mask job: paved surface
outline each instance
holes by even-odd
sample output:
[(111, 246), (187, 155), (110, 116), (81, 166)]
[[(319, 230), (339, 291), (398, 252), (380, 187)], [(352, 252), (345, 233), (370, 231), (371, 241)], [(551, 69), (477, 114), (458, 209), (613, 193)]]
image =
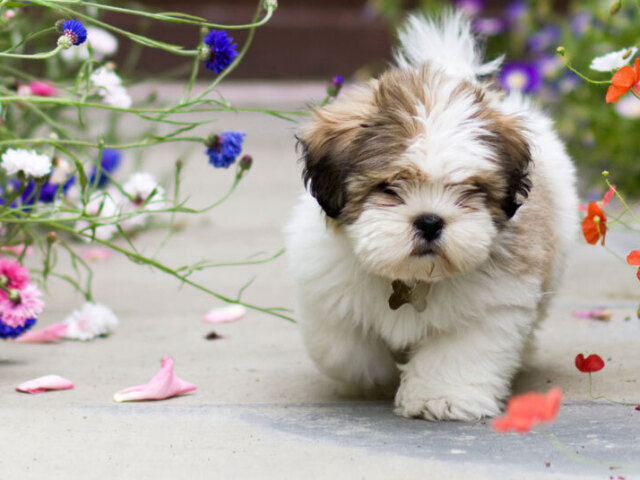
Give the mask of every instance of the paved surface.
[[(437, 424), (394, 417), (388, 401), (357, 399), (340, 393), (332, 382), (317, 372), (306, 356), (295, 325), (252, 311), (242, 321), (215, 328), (226, 338), (210, 342), (203, 337), (213, 329), (201, 322), (201, 315), (219, 302), (162, 274), (133, 265), (121, 256), (96, 266), (95, 298), (113, 307), (122, 321), (114, 336), (88, 343), (67, 342), (54, 345), (1, 344), (0, 358), (0, 479), (257, 478), (433, 479), (640, 478), (640, 411), (588, 400), (586, 376), (576, 371), (572, 361), (577, 352), (598, 352), (608, 361), (605, 370), (594, 375), (594, 391), (619, 399), (640, 401), (640, 321), (635, 317), (640, 290), (634, 271), (605, 250), (577, 242), (563, 287), (540, 333), (540, 347), (529, 368), (518, 377), (515, 389), (522, 391), (560, 386), (566, 396), (556, 424), (525, 436), (494, 434), (486, 422)], [(185, 230), (171, 238), (159, 258), (175, 267), (205, 258), (228, 261), (246, 258), (258, 252), (274, 253), (282, 247), (280, 230), (300, 188), (291, 124), (266, 116), (224, 114), (214, 128), (246, 130), (246, 151), (254, 155), (255, 167), (229, 202), (202, 218), (184, 218)], [(254, 275), (258, 276), (243, 298), (258, 305), (293, 307), (292, 287), (282, 258), (264, 266), (210, 270), (193, 277), (218, 292), (232, 296)], [(173, 355), (178, 375), (199, 387), (195, 393), (161, 402), (114, 404), (111, 399), (116, 390), (146, 381), (157, 371), (161, 356)], [(199, 148), (186, 157), (184, 191), (193, 192), (192, 205), (200, 207), (223, 193), (231, 181), (232, 172), (211, 170)], [(323, 94), (318, 85), (283, 85), (266, 87), (233, 86), (224, 92), (231, 99), (248, 105), (278, 101), (286, 108)], [(82, 300), (63, 284), (51, 283), (41, 326), (60, 320)], [(12, 391), (19, 382), (51, 372), (74, 380), (74, 390), (29, 396)], [(180, 149), (156, 148), (145, 165), (156, 173), (170, 168)], [(572, 318), (572, 310), (596, 306), (612, 307), (613, 318), (609, 323)], [(622, 254), (637, 246), (637, 238), (622, 232), (612, 232), (608, 244)], [(156, 230), (136, 239), (146, 253), (151, 254), (164, 233)]]

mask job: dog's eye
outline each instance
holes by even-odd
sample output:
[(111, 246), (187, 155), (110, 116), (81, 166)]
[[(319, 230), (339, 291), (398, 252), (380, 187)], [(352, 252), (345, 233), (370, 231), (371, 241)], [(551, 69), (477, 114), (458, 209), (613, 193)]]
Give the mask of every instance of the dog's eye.
[(396, 188), (389, 184), (385, 182), (379, 184), (376, 190), (381, 193), (387, 196), (392, 198), (396, 203), (402, 203), (403, 201)]

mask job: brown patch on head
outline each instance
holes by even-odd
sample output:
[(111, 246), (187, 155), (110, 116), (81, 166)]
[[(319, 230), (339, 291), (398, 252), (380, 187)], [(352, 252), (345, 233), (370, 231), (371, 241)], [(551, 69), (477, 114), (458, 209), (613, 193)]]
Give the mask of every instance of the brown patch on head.
[(357, 218), (361, 210), (361, 203), (376, 187), (397, 179), (406, 179), (422, 175), (418, 169), (405, 164), (401, 165), (400, 156), (408, 147), (411, 141), (419, 132), (419, 126), (414, 118), (416, 104), (425, 102), (425, 85), (429, 74), (427, 67), (412, 71), (392, 69), (382, 74), (378, 80), (371, 81), (364, 87), (347, 93), (332, 104), (312, 110), (312, 122), (305, 128), (299, 138), (303, 151), (304, 168), (303, 177), (311, 192), (327, 215), (341, 223), (349, 223)]

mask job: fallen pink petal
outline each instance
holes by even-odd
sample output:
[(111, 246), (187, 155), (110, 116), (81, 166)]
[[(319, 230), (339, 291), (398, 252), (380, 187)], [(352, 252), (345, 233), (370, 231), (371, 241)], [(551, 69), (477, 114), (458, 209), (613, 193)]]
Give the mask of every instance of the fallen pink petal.
[(71, 381), (58, 375), (47, 375), (23, 383), (15, 387), (17, 391), (31, 394), (42, 393), (47, 391), (73, 389), (74, 385)]
[(101, 248), (98, 247), (94, 248), (89, 248), (83, 252), (82, 256), (84, 260), (89, 261), (104, 261), (108, 260), (113, 256), (113, 252), (107, 248)]
[(603, 321), (609, 321), (612, 315), (610, 311), (605, 309), (599, 308), (583, 311), (576, 311), (572, 312), (573, 316), (576, 318), (591, 319)]
[(161, 362), (161, 369), (147, 384), (130, 387), (117, 392), (113, 397), (114, 401), (119, 402), (150, 400), (160, 400), (184, 394), (193, 391), (197, 388), (194, 384), (185, 381), (176, 376), (174, 372), (174, 362), (172, 357), (164, 357)]
[(56, 323), (44, 328), (26, 332), (15, 340), (17, 343), (49, 343), (56, 342), (64, 336), (68, 327), (65, 323)]
[(246, 313), (246, 308), (241, 305), (230, 305), (230, 306), (212, 309), (203, 317), (203, 321), (209, 323), (228, 323), (236, 321), (242, 318)]

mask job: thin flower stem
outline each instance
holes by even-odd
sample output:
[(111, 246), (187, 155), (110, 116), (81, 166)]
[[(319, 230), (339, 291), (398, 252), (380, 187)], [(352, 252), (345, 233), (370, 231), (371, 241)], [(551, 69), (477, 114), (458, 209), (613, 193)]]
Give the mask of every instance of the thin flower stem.
[(638, 402), (625, 402), (614, 400), (606, 396), (602, 395), (597, 396), (593, 394), (592, 387), (592, 373), (588, 371), (589, 385), (589, 393), (590, 397), (594, 400), (598, 400), (602, 399), (606, 400), (611, 403), (620, 405), (629, 406), (633, 406), (638, 405)]
[(0, 52), (0, 57), (7, 58), (23, 59), (38, 60), (45, 59), (53, 57), (63, 50), (64, 47), (58, 46), (53, 50), (47, 52), (36, 54), (19, 54)]
[(286, 315), (280, 313), (276, 310), (271, 308), (265, 308), (239, 301), (234, 300), (218, 293), (202, 285), (190, 280), (185, 276), (180, 274), (176, 271), (152, 259), (137, 253), (129, 251), (111, 242), (94, 237), (90, 234), (79, 232), (69, 226), (54, 221), (50, 221), (44, 225), (54, 229), (64, 231), (80, 237), (94, 241), (123, 254), (135, 262), (145, 264), (170, 275), (195, 288), (211, 295), (227, 303), (232, 303), (244, 306), (248, 308), (275, 316), (286, 320), (293, 323), (296, 323), (295, 319)]
[[(49, 0), (48, 4), (64, 4), (81, 5), (85, 7), (94, 7), (99, 9), (132, 15), (150, 18), (161, 21), (194, 25), (204, 27), (226, 29), (247, 29), (261, 26), (267, 23), (271, 18), (273, 14), (273, 9), (268, 9), (264, 17), (258, 21), (247, 24), (234, 25), (230, 25), (211, 23), (202, 18), (194, 16), (169, 12), (154, 13), (135, 10), (90, 2), (86, 2), (79, 0)], [(34, 0), (33, 3), (39, 3), (44, 5), (44, 3), (38, 0)]]
[(611, 80), (595, 80), (588, 77), (573, 67), (569, 60), (565, 57), (563, 57), (566, 67), (571, 71), (587, 82), (594, 84), (611, 84)]
[[(95, 148), (99, 148), (99, 142), (92, 142), (79, 140), (67, 139), (37, 138), (29, 138), (27, 139), (22, 139), (0, 140), (0, 146), (9, 145), (36, 145), (47, 144), (55, 146), (60, 145), (71, 145)], [(123, 144), (104, 144), (104, 148), (115, 149), (131, 149), (145, 147), (162, 143), (173, 142), (191, 142), (204, 143), (203, 137), (180, 137), (170, 138), (156, 137), (138, 142)]]
[(623, 206), (626, 212), (630, 214), (634, 221), (635, 221), (640, 224), (640, 218), (637, 217), (627, 203), (620, 193), (619, 193), (617, 188), (614, 188), (607, 177), (604, 178), (605, 182), (609, 188), (613, 188), (614, 193), (619, 200)]

